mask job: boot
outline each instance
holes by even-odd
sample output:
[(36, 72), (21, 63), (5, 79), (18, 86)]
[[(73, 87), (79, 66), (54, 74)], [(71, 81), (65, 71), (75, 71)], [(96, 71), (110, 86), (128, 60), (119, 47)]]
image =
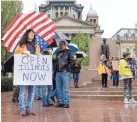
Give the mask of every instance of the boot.
[(76, 89), (76, 81), (74, 81), (74, 86)]
[(76, 88), (79, 88), (78, 83), (76, 83)]
[(36, 116), (36, 115), (33, 111), (32, 113), (32, 109), (28, 110), (26, 112), (27, 115), (31, 115)]

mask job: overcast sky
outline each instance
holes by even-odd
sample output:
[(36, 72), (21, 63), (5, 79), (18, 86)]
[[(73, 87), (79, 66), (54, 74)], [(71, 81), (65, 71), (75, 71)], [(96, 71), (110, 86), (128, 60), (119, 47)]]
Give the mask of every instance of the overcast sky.
[[(83, 15), (83, 19), (84, 21), (90, 8), (90, 4), (92, 4), (92, 8), (97, 11), (97, 12), (99, 16), (99, 24), (102, 30), (103, 28), (104, 32), (104, 35), (103, 33), (102, 37), (109, 38), (113, 35), (121, 28), (133, 28), (135, 27), (135, 23), (137, 23), (137, 0), (77, 0), (77, 3), (79, 3), (83, 5), (84, 6)], [(24, 9), (23, 12), (26, 13), (27, 13), (34, 10), (35, 6), (35, 2), (37, 6), (37, 8), (40, 4), (44, 4), (45, 3), (44, 0), (23, 0), (24, 5)]]

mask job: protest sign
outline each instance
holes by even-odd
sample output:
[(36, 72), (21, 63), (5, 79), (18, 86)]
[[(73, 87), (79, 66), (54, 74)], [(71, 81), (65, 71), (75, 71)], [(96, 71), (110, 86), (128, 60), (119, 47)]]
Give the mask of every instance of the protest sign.
[(14, 85), (52, 85), (52, 56), (50, 55), (23, 55), (15, 54), (14, 57)]

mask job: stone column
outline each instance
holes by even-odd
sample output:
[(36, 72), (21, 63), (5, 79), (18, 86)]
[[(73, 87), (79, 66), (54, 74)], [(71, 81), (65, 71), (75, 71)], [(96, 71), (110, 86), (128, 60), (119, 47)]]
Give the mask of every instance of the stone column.
[(64, 6), (63, 17), (65, 14), (65, 8)]
[(71, 16), (71, 7), (69, 7), (69, 16)]
[(73, 16), (73, 9), (72, 6), (70, 12), (71, 10), (70, 15), (72, 18)]
[(52, 17), (54, 20), (55, 16), (54, 7), (52, 7)]
[(61, 9), (62, 8), (58, 7), (58, 15), (59, 19), (61, 16), (60, 15)]
[(51, 6), (51, 9), (50, 14), (52, 20), (53, 18), (53, 8)]

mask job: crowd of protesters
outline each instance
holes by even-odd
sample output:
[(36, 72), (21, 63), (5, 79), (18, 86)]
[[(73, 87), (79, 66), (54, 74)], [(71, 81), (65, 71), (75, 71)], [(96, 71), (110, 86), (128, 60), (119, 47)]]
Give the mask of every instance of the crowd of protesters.
[[(135, 59), (130, 57), (131, 52), (124, 52), (123, 54), (123, 58), (119, 59), (117, 58), (119, 57), (111, 57), (110, 55), (110, 59), (107, 59), (105, 55), (101, 55), (100, 61), (98, 67), (98, 72), (100, 76), (101, 74), (102, 80), (102, 86), (103, 88), (107, 88), (108, 76), (111, 76), (113, 82), (113, 86), (116, 87), (120, 86), (119, 85), (119, 79), (123, 80), (123, 85), (124, 83), (123, 90), (123, 100), (125, 104), (130, 103), (136, 103), (137, 105), (137, 101), (135, 101), (133, 97), (132, 92), (133, 87), (132, 86), (133, 80), (135, 80), (136, 74), (136, 70), (137, 70), (136, 66), (136, 62)], [(129, 92), (129, 99), (128, 101), (127, 94), (127, 89)]]
[[(24, 86), (26, 85), (20, 86), (15, 86), (13, 96), (13, 102), (19, 102), (20, 114), (24, 117), (28, 115), (34, 115), (35, 117), (35, 113), (32, 110), (32, 104), (34, 99), (37, 100), (41, 100), (42, 102), (43, 107), (47, 107), (52, 106), (58, 107), (69, 108), (70, 102), (70, 80), (71, 74), (73, 74), (74, 82), (74, 87), (76, 88), (80, 87), (78, 85), (81, 67), (80, 63), (79, 65), (77, 58), (75, 61), (72, 52), (68, 49), (66, 48), (66, 44), (64, 40), (60, 41), (59, 46), (60, 50), (56, 53), (56, 57), (53, 61), (53, 74), (52, 85), (40, 86)], [(110, 57), (110, 59), (107, 59), (105, 55), (101, 55), (100, 60), (98, 67), (98, 72), (100, 76), (101, 74), (102, 80), (102, 87), (107, 89), (108, 85), (108, 76), (111, 76), (113, 80), (113, 83), (112, 83), (114, 87), (119, 87), (119, 82), (120, 76), (123, 81), (124, 85), (123, 90), (123, 97), (124, 103), (137, 103), (134, 99), (132, 95), (132, 80), (135, 79), (136, 65), (136, 61), (130, 57), (130, 53), (128, 52), (124, 52), (123, 54), (123, 58), (121, 59), (116, 58), (118, 57)], [(40, 54), (40, 49), (38, 45), (35, 44), (35, 34), (33, 30), (29, 29), (24, 33), (23, 37), (15, 50), (15, 54), (24, 54), (28, 55), (32, 54), (37, 55), (47, 55), (51, 54), (47, 51), (44, 51)], [(129, 99), (128, 101), (127, 94), (127, 88), (129, 91)], [(27, 99), (25, 99), (26, 93), (28, 90)]]
[[(54, 106), (57, 107), (69, 108), (70, 100), (70, 74), (73, 74), (74, 80), (74, 84), (75, 88), (78, 88), (79, 75), (81, 67), (77, 60), (74, 60), (73, 54), (72, 54), (71, 50), (70, 50), (66, 48), (66, 44), (64, 40), (61, 40), (59, 44), (59, 46), (60, 50), (56, 53), (56, 57), (57, 58), (53, 59), (53, 85), (39, 86), (25, 86), (25, 85), (17, 87), (16, 85), (14, 90), (13, 97), (13, 102), (19, 102), (20, 114), (24, 117), (28, 115), (34, 115), (35, 117), (35, 113), (32, 110), (32, 104), (34, 99), (37, 100), (41, 100), (44, 107)], [(16, 54), (24, 54), (28, 55), (32, 54), (37, 55), (48, 55), (50, 54), (49, 51), (44, 51), (41, 53), (40, 54), (40, 49), (38, 45), (35, 44), (35, 34), (33, 30), (30, 29), (26, 31), (23, 36), (14, 52)], [(55, 103), (55, 98), (56, 96), (57, 104), (55, 104)], [(25, 97), (27, 94), (27, 99), (25, 99)], [(25, 93), (28, 91), (28, 94)]]

